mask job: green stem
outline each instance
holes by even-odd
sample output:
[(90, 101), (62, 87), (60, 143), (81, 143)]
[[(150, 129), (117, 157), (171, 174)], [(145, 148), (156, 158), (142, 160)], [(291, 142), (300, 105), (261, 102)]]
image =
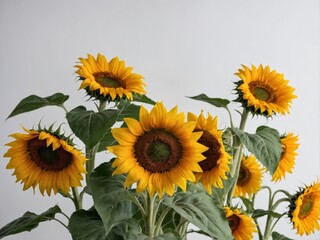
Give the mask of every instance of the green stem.
[(58, 222), (67, 229), (69, 230), (68, 226), (66, 225), (61, 221), (58, 219), (54, 218), (52, 219)]
[[(234, 177), (235, 177), (236, 181), (233, 183), (231, 188), (228, 193), (227, 201), (227, 205), (230, 207), (233, 196), (234, 191), (236, 187), (238, 177), (240, 169), (242, 156), (243, 145), (242, 145), (238, 136), (234, 136), (233, 146), (235, 150), (236, 149), (234, 154), (233, 155), (233, 162), (231, 166), (231, 176)], [(243, 131), (244, 130), (247, 119), (249, 112), (248, 112), (245, 107), (241, 116), (240, 126), (239, 124), (239, 129)]]
[(155, 233), (157, 237), (160, 233), (161, 227), (162, 227), (162, 223), (165, 218), (167, 214), (171, 209), (172, 208), (167, 207), (161, 214), (159, 217), (157, 223), (156, 221), (156, 226)]
[(156, 214), (157, 214), (155, 210), (155, 203), (157, 196), (156, 194), (153, 196), (151, 198), (149, 194), (147, 194), (147, 206), (145, 207), (146, 211), (145, 219), (146, 229), (146, 235), (150, 237), (152, 239), (154, 236), (155, 238), (155, 224)]
[(76, 210), (82, 209), (82, 200), (79, 195), (78, 190), (76, 187), (72, 187), (73, 199), (73, 200), (75, 207)]

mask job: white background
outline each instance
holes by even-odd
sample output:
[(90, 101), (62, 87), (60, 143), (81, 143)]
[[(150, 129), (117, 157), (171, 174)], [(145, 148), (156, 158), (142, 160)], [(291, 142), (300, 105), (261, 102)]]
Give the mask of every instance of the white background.
[[(8, 148), (3, 145), (13, 140), (7, 136), (15, 132), (22, 132), (20, 125), (31, 128), (40, 121), (44, 124), (56, 123), (57, 127), (64, 119), (64, 113), (61, 109), (49, 107), (6, 120), (9, 114), (22, 98), (34, 94), (45, 97), (57, 92), (71, 95), (66, 105), (69, 110), (84, 103), (85, 97), (84, 91), (77, 91), (79, 84), (75, 79), (73, 66), (79, 57), (85, 57), (88, 52), (96, 55), (99, 51), (109, 59), (115, 56), (125, 60), (128, 66), (134, 66), (134, 71), (143, 75), (147, 84), (148, 96), (156, 100), (162, 100), (168, 109), (178, 104), (181, 111), (191, 111), (198, 115), (201, 110), (209, 111), (214, 115), (219, 115), (219, 122), (221, 129), (229, 123), (224, 111), (184, 97), (204, 93), (211, 97), (236, 98), (231, 93), (236, 76), (234, 74), (241, 64), (268, 65), (279, 72), (284, 73), (291, 86), (295, 87), (298, 98), (294, 100), (290, 115), (283, 117), (276, 117), (269, 121), (259, 118), (249, 119), (247, 130), (252, 133), (259, 124), (267, 124), (283, 133), (292, 131), (299, 135), (301, 144), (294, 172), (277, 185), (271, 185), (274, 189), (283, 188), (293, 193), (304, 184), (311, 184), (320, 174), (319, 83), (320, 71), (320, 33), (320, 9), (318, 0), (285, 0), (203, 1), (179, 0), (149, 1), (145, 0), (129, 1), (70, 1), (0, 0), (0, 53), (1, 85), (1, 139), (0, 148), (2, 157)], [(0, 163), (0, 227), (23, 214), (27, 210), (37, 213), (41, 213), (57, 203), (69, 215), (73, 210), (71, 202), (59, 196), (43, 197), (37, 190), (34, 195), (32, 189), (22, 192), (22, 185), (15, 183), (15, 179), (5, 167), (9, 159), (3, 157)], [(31, 232), (5, 238), (9, 240), (42, 240), (71, 239), (70, 234), (57, 222), (40, 223), (40, 227)], [(283, 219), (275, 230), (295, 239), (320, 239), (320, 232), (308, 237), (295, 236), (288, 219)], [(190, 235), (189, 239), (206, 239), (199, 235)], [(109, 158), (103, 154), (99, 156), (101, 162)], [(261, 207), (265, 204), (264, 196), (259, 199)], [(270, 184), (267, 176), (265, 183)]]

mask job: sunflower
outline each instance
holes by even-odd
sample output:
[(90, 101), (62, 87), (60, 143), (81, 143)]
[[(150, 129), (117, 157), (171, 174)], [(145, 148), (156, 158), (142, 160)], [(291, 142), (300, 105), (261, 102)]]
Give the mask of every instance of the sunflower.
[(298, 154), (297, 154), (296, 150), (297, 150), (299, 146), (298, 141), (298, 136), (297, 136), (292, 133), (290, 133), (285, 135), (280, 138), (282, 146), (282, 152), (280, 160), (277, 168), (275, 172), (272, 177), (272, 181), (278, 181), (285, 177), (286, 172), (292, 173), (295, 163), (295, 159)]
[(224, 207), (224, 210), (232, 233), (235, 239), (236, 240), (246, 240), (253, 239), (253, 233), (257, 231), (256, 229), (256, 225), (254, 222), (253, 218), (250, 217), (243, 213), (241, 210), (237, 209), (232, 209), (228, 207)]
[(234, 193), (234, 196), (239, 196), (246, 197), (247, 194), (250, 197), (259, 190), (261, 189), (262, 180), (263, 174), (263, 169), (253, 155), (249, 155), (251, 156), (243, 156), (242, 159), (236, 186)]
[(169, 196), (173, 195), (175, 185), (179, 186), (184, 192), (186, 189), (186, 181), (194, 182), (196, 180), (193, 172), (202, 172), (201, 168), (198, 163), (205, 158), (201, 153), (208, 149), (196, 141), (201, 137), (202, 132), (192, 132), (197, 122), (184, 122), (185, 118), (183, 113), (178, 113), (177, 106), (168, 111), (161, 102), (158, 102), (149, 113), (142, 105), (140, 109), (140, 120), (138, 121), (132, 118), (123, 119), (129, 128), (116, 128), (111, 130), (113, 135), (120, 145), (111, 146), (107, 149), (117, 156), (112, 166), (116, 168), (113, 174), (127, 174), (124, 186), (127, 187), (137, 182), (137, 192), (141, 192), (146, 189), (151, 197), (157, 192), (161, 197), (165, 191)]
[(106, 58), (102, 54), (98, 54), (96, 60), (92, 55), (88, 54), (88, 58), (78, 58), (82, 64), (74, 66), (79, 69), (75, 72), (79, 75), (82, 82), (80, 89), (85, 89), (89, 95), (98, 99), (102, 99), (108, 101), (119, 100), (124, 97), (130, 100), (133, 100), (133, 93), (144, 94), (145, 92), (144, 88), (145, 84), (142, 80), (143, 78), (140, 74), (132, 73), (133, 67), (125, 67), (125, 63), (122, 59), (121, 61), (116, 57), (112, 59), (108, 62)]
[(294, 228), (296, 229), (298, 234), (302, 236), (304, 234), (308, 235), (315, 232), (315, 230), (320, 230), (320, 183), (317, 181), (310, 186), (303, 189), (293, 196), (291, 200), (290, 209), (288, 213)]
[(198, 117), (192, 113), (188, 113), (188, 121), (196, 121), (197, 123), (194, 132), (202, 131), (203, 133), (198, 142), (209, 148), (203, 154), (206, 159), (198, 163), (201, 167), (203, 172), (199, 172), (195, 173), (196, 181), (200, 181), (209, 194), (212, 194), (212, 190), (211, 186), (219, 188), (223, 188), (222, 179), (227, 179), (226, 173), (229, 172), (229, 167), (231, 156), (225, 151), (224, 146), (222, 140), (222, 131), (219, 131), (217, 125), (218, 120), (217, 117), (213, 118), (208, 112), (208, 118), (205, 118), (202, 112)]
[(50, 196), (52, 189), (55, 195), (59, 191), (67, 193), (71, 187), (81, 186), (81, 181), (83, 178), (81, 174), (86, 172), (84, 165), (86, 159), (81, 152), (68, 143), (68, 139), (62, 137), (55, 133), (52, 133), (46, 130), (30, 130), (23, 128), (28, 134), (16, 133), (9, 136), (14, 137), (16, 140), (5, 145), (12, 147), (3, 156), (11, 158), (6, 168), (9, 169), (14, 169), (13, 175), (15, 175), (18, 182), (24, 183), (23, 190), (26, 190), (32, 186), (34, 190), (38, 184), (42, 196), (45, 192)]
[(287, 84), (289, 81), (284, 79), (284, 75), (276, 72), (275, 70), (271, 71), (270, 70), (269, 66), (264, 67), (261, 65), (257, 68), (252, 65), (252, 69), (250, 69), (246, 66), (242, 65), (243, 69), (238, 69), (238, 72), (234, 74), (242, 79), (235, 84), (237, 85), (236, 90), (238, 97), (235, 101), (241, 102), (243, 106), (250, 110), (254, 114), (260, 114), (266, 116), (270, 116), (278, 113), (284, 115), (289, 112), (291, 105), (292, 100), (297, 97), (293, 93), (295, 89)]

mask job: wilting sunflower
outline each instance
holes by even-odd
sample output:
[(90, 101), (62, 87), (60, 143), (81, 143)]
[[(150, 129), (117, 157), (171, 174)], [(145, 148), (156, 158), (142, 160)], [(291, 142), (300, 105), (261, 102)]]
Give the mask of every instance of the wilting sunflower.
[(253, 233), (257, 231), (256, 229), (256, 225), (254, 222), (253, 218), (252, 218), (248, 216), (240, 210), (238, 209), (232, 209), (228, 207), (224, 207), (224, 210), (232, 233), (235, 239), (236, 240), (246, 240), (253, 239)]
[(270, 116), (278, 113), (284, 115), (289, 112), (289, 108), (291, 107), (292, 100), (297, 97), (293, 93), (295, 89), (287, 84), (289, 81), (284, 79), (284, 75), (276, 72), (275, 70), (271, 71), (270, 70), (269, 66), (264, 67), (261, 65), (257, 68), (252, 65), (252, 69), (250, 69), (246, 66), (242, 65), (243, 69), (238, 69), (239, 72), (234, 74), (242, 79), (236, 83), (237, 87), (235, 89), (238, 95), (238, 97), (235, 101), (241, 102), (243, 106), (250, 110), (254, 114), (259, 114), (267, 116)]
[(296, 229), (298, 234), (302, 236), (304, 234), (308, 235), (315, 232), (315, 230), (320, 230), (320, 183), (317, 181), (310, 186), (303, 189), (293, 196), (291, 200), (290, 209), (288, 213), (294, 228)]
[(112, 59), (108, 62), (106, 58), (102, 54), (98, 54), (96, 60), (92, 55), (88, 54), (88, 58), (78, 58), (82, 64), (74, 66), (79, 69), (75, 72), (79, 75), (82, 82), (80, 89), (85, 89), (89, 95), (99, 99), (107, 100), (108, 101), (119, 100), (124, 97), (130, 100), (134, 99), (133, 98), (133, 93), (144, 94), (145, 92), (144, 88), (145, 84), (141, 75), (132, 72), (133, 68), (125, 66), (125, 63), (122, 59), (121, 61), (116, 57)]
[(222, 179), (227, 179), (226, 173), (229, 171), (229, 167), (231, 156), (225, 151), (224, 146), (222, 140), (222, 131), (219, 131), (217, 125), (218, 120), (217, 117), (213, 118), (208, 112), (208, 118), (205, 118), (202, 112), (198, 117), (192, 113), (188, 113), (188, 121), (196, 121), (197, 123), (194, 132), (202, 131), (203, 133), (198, 142), (209, 148), (203, 154), (206, 159), (198, 163), (201, 167), (203, 172), (195, 173), (196, 181), (200, 181), (209, 194), (212, 194), (212, 186), (219, 188), (223, 188), (223, 184)]
[(157, 192), (160, 196), (165, 192), (171, 196), (174, 192), (174, 186), (177, 185), (184, 191), (186, 190), (186, 181), (195, 182), (194, 172), (202, 172), (201, 168), (198, 163), (205, 158), (201, 153), (208, 149), (196, 141), (201, 137), (202, 132), (192, 132), (197, 122), (184, 122), (185, 118), (183, 113), (178, 113), (177, 107), (167, 111), (163, 104), (159, 101), (153, 108), (150, 113), (141, 105), (139, 121), (132, 118), (123, 119), (129, 128), (118, 128), (112, 129), (112, 133), (119, 145), (108, 147), (108, 150), (117, 156), (112, 166), (116, 168), (113, 174), (121, 174), (128, 173), (124, 184), (126, 188), (137, 181), (137, 193), (147, 189), (151, 197)]
[(246, 197), (247, 195), (250, 197), (259, 190), (261, 189), (262, 179), (264, 170), (253, 155), (249, 155), (251, 156), (243, 156), (241, 162), (240, 170), (239, 171), (239, 175), (234, 193), (234, 196), (239, 196)]
[(296, 150), (297, 150), (299, 146), (298, 139), (299, 141), (298, 136), (297, 136), (292, 133), (290, 133), (285, 135), (280, 138), (282, 146), (282, 152), (280, 160), (277, 168), (273, 176), (272, 177), (272, 181), (278, 181), (285, 177), (286, 172), (292, 173), (295, 163), (295, 159), (298, 154), (297, 154)]
[(5, 145), (12, 147), (3, 156), (11, 158), (6, 168), (9, 169), (14, 169), (13, 175), (17, 177), (17, 182), (21, 181), (24, 185), (23, 190), (33, 187), (34, 190), (38, 184), (40, 191), (44, 196), (45, 191), (50, 196), (52, 189), (55, 195), (59, 191), (67, 193), (71, 187), (81, 186), (82, 174), (86, 172), (84, 165), (86, 159), (81, 152), (68, 143), (68, 139), (65, 139), (57, 134), (46, 130), (29, 130), (24, 128), (27, 134), (16, 133), (11, 135), (10, 136), (16, 139), (16, 140)]

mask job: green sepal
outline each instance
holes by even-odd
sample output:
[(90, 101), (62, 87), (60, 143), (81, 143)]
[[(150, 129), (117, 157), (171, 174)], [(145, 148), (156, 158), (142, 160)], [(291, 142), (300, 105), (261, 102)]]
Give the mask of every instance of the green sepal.
[(118, 175), (112, 176), (112, 172), (115, 170), (111, 166), (112, 162), (106, 162), (97, 167), (91, 175), (90, 180), (92, 195), (94, 201), (94, 205), (97, 211), (102, 219), (106, 234), (108, 234), (113, 227), (118, 225), (131, 219), (137, 210), (136, 206), (130, 201), (133, 197), (131, 191), (124, 188), (125, 175)]
[(223, 209), (222, 208), (221, 203), (204, 193), (192, 193), (187, 191), (185, 192), (177, 192), (174, 197), (171, 201), (165, 201), (162, 203), (173, 209), (177, 213), (194, 225), (212, 237), (218, 239), (232, 240), (233, 238), (230, 228)]
[(70, 97), (61, 93), (56, 93), (52, 95), (44, 98), (35, 95), (31, 95), (21, 100), (7, 118), (7, 119), (11, 117), (15, 116), (19, 114), (31, 111), (47, 106), (56, 106), (63, 107), (63, 103)]
[(281, 157), (282, 149), (279, 133), (277, 130), (266, 126), (261, 126), (256, 129), (256, 134), (251, 134), (247, 133), (237, 128), (233, 129), (234, 133), (238, 136), (240, 140), (247, 148), (267, 169), (272, 176), (277, 168)]
[(78, 106), (66, 114), (66, 117), (70, 127), (76, 136), (85, 144), (88, 149), (91, 149), (101, 141), (106, 141), (104, 138), (108, 131), (114, 124), (117, 120), (119, 112), (116, 110), (111, 109), (100, 112), (96, 112), (87, 110), (84, 106)]
[(14, 220), (6, 225), (0, 229), (0, 239), (7, 236), (17, 234), (26, 231), (30, 231), (38, 226), (40, 222), (49, 221), (53, 219), (54, 219), (56, 213), (61, 213), (61, 209), (56, 205), (39, 215), (36, 214), (28, 211), (21, 217)]
[(73, 240), (106, 240), (106, 236), (103, 224), (101, 218), (97, 212), (94, 208), (92, 208), (88, 210), (79, 210), (75, 212), (71, 215), (68, 227), (71, 234)]
[(227, 110), (227, 105), (231, 102), (227, 99), (217, 98), (211, 98), (209, 97), (205, 94), (201, 94), (196, 96), (191, 97), (187, 97), (196, 100), (202, 101), (210, 104), (216, 106), (214, 107), (222, 108), (226, 108)]
[(277, 232), (272, 232), (272, 240), (292, 240), (292, 239), (285, 236)]

